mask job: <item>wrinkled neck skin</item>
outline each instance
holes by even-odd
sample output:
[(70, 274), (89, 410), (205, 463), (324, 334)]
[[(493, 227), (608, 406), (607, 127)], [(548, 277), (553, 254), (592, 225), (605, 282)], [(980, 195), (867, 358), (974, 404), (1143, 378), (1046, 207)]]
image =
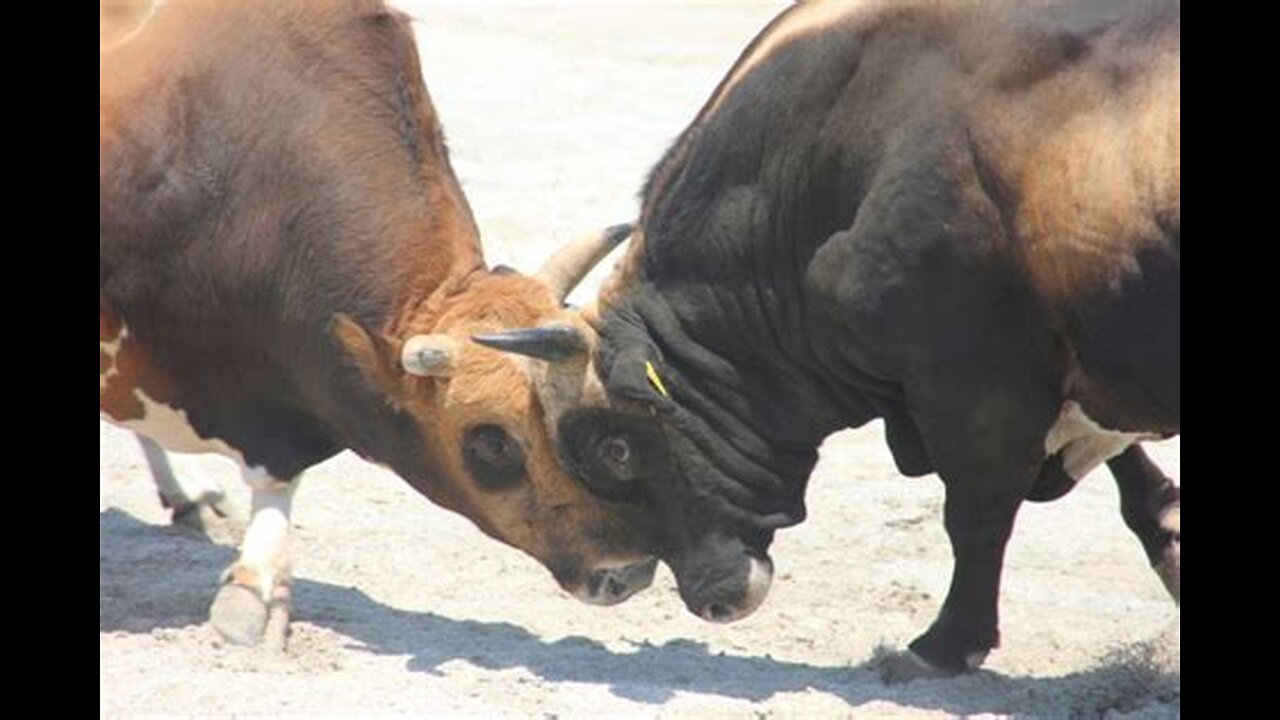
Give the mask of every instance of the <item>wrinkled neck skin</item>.
[[(823, 438), (852, 422), (838, 401), (841, 395), (823, 378), (812, 350), (781, 331), (792, 311), (787, 300), (802, 306), (797, 288), (776, 277), (734, 264), (726, 255), (706, 263), (718, 271), (687, 278), (664, 273), (662, 285), (649, 282), (647, 268), (664, 265), (667, 258), (646, 256), (642, 267), (632, 258), (607, 289), (598, 324), (601, 334), (598, 371), (612, 393), (620, 376), (617, 366), (626, 365), (634, 374), (636, 348), (645, 346), (672, 401), (658, 408), (669, 442), (677, 482), (687, 483), (666, 506), (685, 517), (669, 524), (678, 530), (720, 527), (726, 535), (745, 538), (753, 554), (763, 555), (776, 529), (800, 523), (805, 517), (804, 492)], [(689, 547), (688, 539), (670, 538), (676, 546)], [(687, 502), (690, 491), (699, 502)]]

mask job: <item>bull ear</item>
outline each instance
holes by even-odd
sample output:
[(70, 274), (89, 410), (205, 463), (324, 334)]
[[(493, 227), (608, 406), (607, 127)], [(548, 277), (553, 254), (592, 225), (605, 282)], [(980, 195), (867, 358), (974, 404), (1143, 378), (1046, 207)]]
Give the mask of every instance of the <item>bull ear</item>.
[(655, 409), (664, 410), (673, 407), (669, 389), (670, 385), (657, 354), (647, 347), (638, 346), (625, 349), (612, 356), (608, 362), (606, 389), (610, 395), (630, 401), (644, 403)]
[(344, 314), (338, 314), (334, 316), (333, 333), (336, 338), (375, 389), (394, 399), (400, 397), (402, 372), (398, 362), (399, 344), (395, 339), (376, 333), (371, 333), (352, 318)]

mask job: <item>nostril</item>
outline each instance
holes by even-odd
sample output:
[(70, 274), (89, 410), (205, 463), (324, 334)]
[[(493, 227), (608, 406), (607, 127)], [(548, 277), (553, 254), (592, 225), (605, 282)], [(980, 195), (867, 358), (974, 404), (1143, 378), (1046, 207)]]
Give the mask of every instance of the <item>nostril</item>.
[(603, 585), (607, 575), (606, 571), (601, 570), (594, 572), (588, 577), (587, 584), (587, 589), (588, 593), (591, 597), (595, 597), (599, 596), (602, 585)]
[(614, 578), (609, 578), (606, 586), (609, 596), (615, 598), (624, 594), (627, 588), (624, 583)]
[(722, 621), (728, 619), (732, 614), (731, 609), (726, 605), (722, 603), (713, 603), (706, 608), (706, 613), (709, 618), (714, 621)]

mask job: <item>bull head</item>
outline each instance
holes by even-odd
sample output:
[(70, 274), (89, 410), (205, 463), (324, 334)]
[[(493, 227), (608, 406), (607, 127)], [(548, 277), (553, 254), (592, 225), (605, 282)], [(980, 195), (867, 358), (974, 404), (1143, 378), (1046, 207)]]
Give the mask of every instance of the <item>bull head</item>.
[[(476, 342), (533, 359), (530, 365), (551, 438), (555, 441), (558, 457), (595, 496), (642, 507), (644, 531), (658, 539), (657, 554), (675, 573), (681, 597), (693, 613), (713, 622), (730, 622), (754, 612), (767, 596), (774, 570), (766, 551), (776, 529), (797, 523), (803, 516), (803, 504), (776, 490), (772, 467), (757, 467), (730, 443), (706, 442), (709, 430), (677, 405), (680, 377), (668, 368), (645, 328), (610, 322), (610, 335), (600, 336), (601, 310), (594, 302), (579, 312), (567, 313), (563, 324), (513, 330), (473, 337)], [(605, 304), (635, 269), (643, 239), (632, 240), (632, 254), (600, 293)], [(556, 256), (592, 256), (588, 249), (565, 249)], [(740, 475), (751, 482), (737, 484)]]
[(440, 467), (434, 475), (416, 477), (392, 465), (424, 494), (471, 519), (481, 530), (534, 556), (551, 570), (563, 588), (585, 601), (598, 604), (617, 603), (650, 583), (656, 563), (647, 533), (632, 532), (636, 519), (623, 520), (626, 509), (597, 497), (571, 478), (558, 459), (548, 418), (558, 417), (565, 406), (582, 401), (583, 380), (587, 375), (593, 331), (576, 313), (563, 307), (563, 300), (592, 267), (629, 234), (630, 226), (621, 226), (577, 240), (555, 254), (534, 277), (502, 269), (469, 271), (414, 306), (413, 314), (397, 319), (386, 332), (371, 332), (344, 315), (335, 319), (334, 334), (379, 396), (413, 423)]
[[(601, 232), (592, 233), (564, 246), (550, 257), (534, 276), (550, 289), (558, 301), (562, 303), (588, 272), (633, 232), (633, 225), (624, 223), (612, 226)], [(591, 347), (586, 330), (571, 323), (557, 323), (531, 328), (521, 328), (499, 332), (473, 335), (472, 341), (499, 350), (549, 362), (560, 362), (585, 355)]]

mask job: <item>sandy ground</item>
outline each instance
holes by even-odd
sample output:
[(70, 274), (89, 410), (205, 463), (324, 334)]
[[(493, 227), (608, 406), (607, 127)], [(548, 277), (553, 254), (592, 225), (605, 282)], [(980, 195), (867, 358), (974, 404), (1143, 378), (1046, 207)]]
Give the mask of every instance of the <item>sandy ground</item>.
[[(665, 567), (650, 590), (615, 608), (590, 608), (565, 595), (536, 561), (485, 537), (466, 520), (431, 505), (393, 475), (345, 453), (304, 475), (294, 506), (295, 620), (286, 654), (225, 646), (203, 622), (221, 572), (235, 552), (168, 526), (132, 435), (100, 424), (100, 708), (103, 713), (557, 716), (858, 717), (990, 714), (1159, 717), (1180, 715), (1180, 616), (1119, 517), (1115, 486), (1103, 468), (1058, 503), (1025, 506), (1009, 548), (1002, 599), (1003, 645), (980, 672), (963, 678), (886, 686), (875, 671), (878, 646), (901, 647), (930, 623), (946, 591), (952, 562), (941, 522), (942, 487), (936, 478), (909, 480), (897, 475), (877, 424), (831, 437), (809, 488), (810, 520), (779, 535), (772, 551), (778, 570), (772, 594), (757, 614), (730, 626), (709, 625), (684, 612)], [(588, 228), (631, 218), (644, 174), (778, 3), (683, 3), (537, 6), (531, 2), (410, 4), (417, 18), (426, 78), (449, 137), (455, 165), (483, 231), (490, 261), (531, 270), (554, 244)], [(232, 464), (215, 456), (198, 458), (245, 505), (248, 497)], [(1166, 473), (1179, 477), (1180, 442), (1149, 446)]]

